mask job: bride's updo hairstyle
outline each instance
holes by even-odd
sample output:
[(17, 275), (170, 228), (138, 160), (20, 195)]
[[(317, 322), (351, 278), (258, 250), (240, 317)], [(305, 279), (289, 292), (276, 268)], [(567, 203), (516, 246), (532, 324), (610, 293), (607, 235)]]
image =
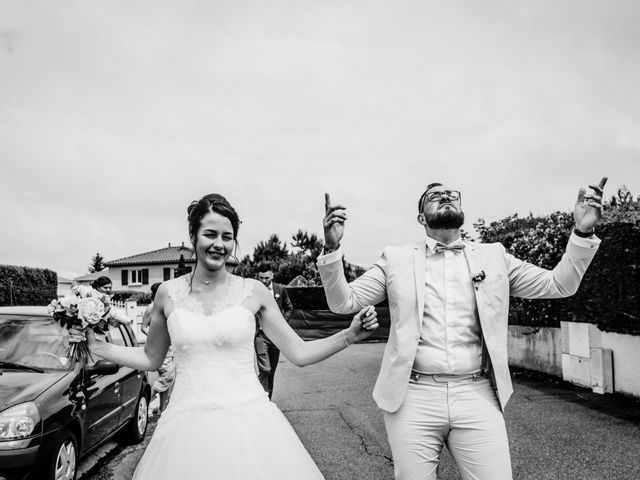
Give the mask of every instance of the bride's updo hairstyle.
[(198, 231), (201, 226), (201, 222), (205, 215), (209, 213), (214, 212), (227, 218), (230, 222), (232, 226), (235, 240), (237, 237), (240, 221), (237, 213), (228, 201), (221, 195), (213, 193), (204, 196), (200, 200), (192, 202), (187, 209), (188, 215), (189, 235), (193, 245), (195, 246)]

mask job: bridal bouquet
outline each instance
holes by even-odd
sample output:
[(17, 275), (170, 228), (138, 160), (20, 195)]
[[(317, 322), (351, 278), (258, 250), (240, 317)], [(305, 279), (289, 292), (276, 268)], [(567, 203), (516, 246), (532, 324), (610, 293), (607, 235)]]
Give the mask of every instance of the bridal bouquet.
[[(103, 332), (107, 330), (109, 319), (111, 315), (111, 302), (109, 296), (87, 286), (73, 286), (70, 294), (58, 300), (53, 300), (47, 307), (49, 314), (64, 327), (68, 329), (75, 328), (84, 332), (90, 328), (95, 331)], [(91, 357), (86, 340), (71, 343), (67, 351), (67, 357), (72, 358), (77, 361), (83, 358)]]

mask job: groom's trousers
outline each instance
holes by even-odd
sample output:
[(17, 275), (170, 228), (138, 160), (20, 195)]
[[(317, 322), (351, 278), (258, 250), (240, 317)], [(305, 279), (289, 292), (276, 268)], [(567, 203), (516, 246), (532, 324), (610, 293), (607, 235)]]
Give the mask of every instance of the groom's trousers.
[(436, 480), (436, 474), (443, 445), (446, 445), (455, 460), (463, 480), (512, 480), (511, 464), (505, 424), (501, 409), (490, 381), (486, 378), (451, 381), (441, 380), (447, 376), (412, 375), (404, 400), (399, 410), (393, 413), (385, 412), (384, 418), (394, 462), (396, 480)]

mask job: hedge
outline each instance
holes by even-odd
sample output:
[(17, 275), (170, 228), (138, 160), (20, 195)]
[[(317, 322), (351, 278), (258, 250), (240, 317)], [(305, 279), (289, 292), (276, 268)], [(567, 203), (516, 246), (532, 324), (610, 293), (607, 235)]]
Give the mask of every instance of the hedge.
[[(570, 298), (555, 300), (527, 300), (512, 298), (510, 304), (509, 324), (537, 327), (559, 327), (561, 321), (574, 321), (594, 323), (603, 331), (640, 335), (640, 224), (638, 207), (636, 203), (611, 207), (606, 211), (604, 220), (597, 228), (597, 236), (603, 241), (586, 273), (576, 294)], [(548, 216), (534, 219), (530, 217), (524, 222), (512, 216), (479, 229), (483, 241), (503, 241), (507, 250), (518, 258), (545, 268), (552, 268), (560, 261), (573, 226), (572, 214), (557, 212)], [(533, 223), (534, 227), (525, 227)]]
[(594, 323), (602, 330), (619, 333), (640, 334), (640, 228), (630, 223), (606, 225), (599, 229), (598, 236), (602, 242), (575, 295), (566, 299), (552, 300), (531, 300), (511, 299), (509, 323), (515, 325), (560, 327), (560, 320)]
[(53, 271), (46, 269), (35, 268), (7, 265), (0, 265), (0, 306), (19, 305), (47, 305), (52, 300), (57, 298), (57, 274)]

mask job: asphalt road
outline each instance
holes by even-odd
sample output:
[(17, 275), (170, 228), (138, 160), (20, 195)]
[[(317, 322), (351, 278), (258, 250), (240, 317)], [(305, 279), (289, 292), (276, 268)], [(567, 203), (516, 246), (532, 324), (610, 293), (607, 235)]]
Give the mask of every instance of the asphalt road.
[[(596, 395), (587, 390), (543, 377), (520, 372), (513, 375), (515, 392), (505, 414), (512, 456), (514, 480), (605, 480), (609, 479), (640, 480), (640, 401), (615, 395)], [(382, 416), (370, 396), (384, 347), (380, 342), (353, 346), (322, 363), (300, 369), (281, 358), (276, 377), (274, 400), (288, 418), (323, 473), (327, 480), (388, 480), (393, 478), (393, 465), (385, 434)], [(135, 447), (116, 448), (83, 476), (83, 480), (129, 479), (145, 447), (145, 443)], [(438, 478), (444, 480), (460, 479), (455, 465), (445, 449)]]

